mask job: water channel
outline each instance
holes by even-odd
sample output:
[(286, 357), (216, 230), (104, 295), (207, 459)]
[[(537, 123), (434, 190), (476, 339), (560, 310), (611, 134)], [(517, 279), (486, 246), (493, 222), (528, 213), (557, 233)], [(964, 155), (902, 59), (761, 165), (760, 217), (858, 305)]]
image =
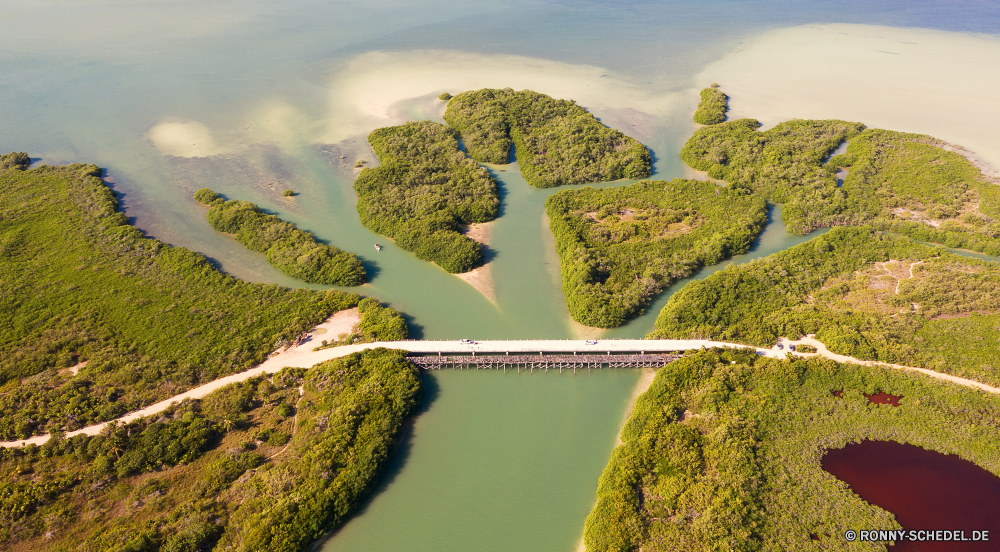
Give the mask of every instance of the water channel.
[[(250, 200), (314, 233), (319, 239), (363, 256), (372, 279), (360, 292), (380, 298), (406, 314), (415, 338), (564, 338), (577, 335), (559, 289), (558, 262), (544, 218), (544, 199), (556, 190), (530, 189), (513, 166), (493, 168), (503, 193), (503, 215), (493, 226), (490, 246), (497, 299), (496, 305), (463, 281), (395, 247), (360, 225), (355, 207), (353, 162), (359, 158), (375, 161), (363, 138), (375, 126), (442, 115), (437, 93), (481, 86), (514, 86), (576, 98), (603, 121), (638, 138), (653, 150), (655, 179), (686, 176), (677, 153), (694, 128), (691, 119), (703, 68), (742, 48), (757, 35), (782, 27), (830, 22), (928, 28), (977, 33), (996, 33), (1000, 6), (989, 3), (862, 1), (831, 2), (698, 0), (599, 3), (448, 1), (416, 4), (346, 1), (136, 2), (50, 0), (5, 6), (0, 32), (0, 151), (26, 151), (41, 163), (87, 162), (103, 166), (131, 221), (150, 236), (203, 253), (220, 268), (249, 281), (301, 286), (231, 239), (212, 230), (191, 195), (205, 185), (229, 197)], [(444, 371), (427, 376), (429, 398), (375, 497), (323, 547), (328, 551), (457, 550), (572, 550), (580, 540), (583, 523), (640, 374), (636, 369), (575, 374)], [(652, 329), (657, 312), (679, 287), (728, 266), (771, 254), (809, 239), (784, 233), (778, 206), (771, 208), (771, 222), (749, 253), (704, 269), (659, 295), (644, 315), (603, 337), (642, 337)], [(153, 128), (182, 130), (166, 145), (153, 139)], [(284, 187), (299, 193), (293, 200), (280, 197)], [(418, 87), (412, 73), (433, 81)]]

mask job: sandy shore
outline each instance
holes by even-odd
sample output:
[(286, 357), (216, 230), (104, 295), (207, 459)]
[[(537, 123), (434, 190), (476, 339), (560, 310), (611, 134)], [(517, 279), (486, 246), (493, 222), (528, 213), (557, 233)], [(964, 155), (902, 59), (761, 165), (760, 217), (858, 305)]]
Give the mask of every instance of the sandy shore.
[[(495, 305), (497, 305), (495, 286), (490, 263), (488, 262), (483, 265), (466, 273), (455, 274), (456, 277), (466, 282), (480, 292)], [(488, 247), (490, 234), (492, 227), (495, 223), (495, 220), (490, 222), (467, 225), (463, 233), (471, 239)]]
[(569, 323), (570, 332), (573, 337), (577, 339), (600, 339), (607, 331), (607, 329), (587, 326), (580, 323), (570, 318)]
[[(755, 117), (767, 127), (792, 118), (833, 118), (862, 122), (867, 126), (929, 135), (975, 152), (976, 156), (994, 167), (1000, 167), (1000, 105), (987, 99), (990, 91), (1000, 87), (1000, 64), (986, 61), (1000, 59), (1000, 39), (994, 36), (922, 29), (840, 24), (791, 27), (763, 33), (746, 41), (741, 48), (707, 67), (695, 81), (699, 87), (716, 81), (731, 98), (729, 118)], [(830, 68), (850, 68), (845, 72)]]
[(447, 91), (453, 94), (486, 87), (498, 88), (529, 89), (558, 98), (575, 100), (593, 112), (606, 124), (629, 133), (648, 135), (648, 128), (687, 97), (675, 91), (656, 90), (607, 68), (588, 65), (572, 64), (538, 58), (501, 54), (490, 54), (445, 50), (414, 50), (410, 51), (377, 51), (360, 54), (343, 65), (330, 81), (328, 99), (330, 108), (326, 131), (318, 140), (327, 143), (337, 143), (352, 136), (364, 134), (375, 128), (400, 123), (400, 117), (423, 105), (411, 105), (414, 100)]
[(350, 334), (360, 321), (360, 314), (357, 307), (341, 311), (336, 313), (314, 329), (310, 334), (310, 339), (305, 342), (313, 347), (317, 346), (312, 342), (321, 340), (336, 341)]

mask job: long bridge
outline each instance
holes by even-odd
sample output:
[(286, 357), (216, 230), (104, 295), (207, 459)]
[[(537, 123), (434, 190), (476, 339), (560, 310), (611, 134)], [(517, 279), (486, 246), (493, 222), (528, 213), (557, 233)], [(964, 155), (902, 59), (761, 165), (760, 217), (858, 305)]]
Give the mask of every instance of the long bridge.
[[(453, 368), (457, 369), (478, 368), (529, 370), (564, 370), (595, 369), (603, 366), (616, 367), (662, 366), (677, 357), (678, 352), (705, 347), (746, 347), (742, 345), (702, 340), (651, 340), (633, 339), (587, 340), (497, 340), (483, 341), (461, 340), (410, 340), (355, 344), (316, 350), (315, 336), (311, 335), (298, 345), (273, 354), (261, 364), (246, 371), (226, 376), (120, 417), (116, 421), (126, 423), (164, 411), (172, 404), (189, 399), (199, 399), (224, 386), (263, 374), (274, 373), (286, 367), (308, 368), (320, 363), (364, 350), (380, 347), (407, 350), (410, 361), (424, 369)], [(17, 447), (32, 443), (41, 445), (50, 437), (43, 435), (23, 440), (0, 442), (2, 447)], [(79, 434), (96, 435), (106, 426), (106, 422), (65, 433), (68, 438)], [(758, 348), (758, 354), (780, 357), (776, 352)]]
[[(630, 339), (580, 340), (546, 340), (444, 341), (412, 340), (356, 344), (316, 350), (312, 335), (301, 344), (273, 354), (261, 364), (248, 370), (221, 378), (120, 417), (115, 421), (125, 423), (161, 412), (173, 404), (188, 399), (199, 399), (224, 386), (263, 374), (274, 373), (286, 367), (309, 368), (319, 363), (367, 349), (382, 347), (409, 351), (408, 358), (416, 365), (428, 370), (447, 368), (470, 369), (564, 370), (593, 369), (603, 367), (660, 367), (678, 358), (683, 351), (705, 348), (737, 348), (754, 350), (758, 355), (785, 359), (786, 350), (757, 348), (745, 345), (707, 340), (652, 340)], [(814, 345), (819, 353), (794, 353), (801, 356), (821, 355), (839, 362), (848, 362), (921, 372), (926, 375), (990, 393), (1000, 393), (1000, 389), (978, 382), (921, 368), (859, 360), (829, 352), (821, 342), (809, 337), (795, 343)], [(43, 444), (50, 436), (42, 435), (16, 441), (0, 442), (1, 447), (17, 447), (29, 444)], [(106, 426), (106, 422), (65, 433), (68, 438), (79, 434), (96, 435)]]
[(551, 369), (557, 371), (584, 369), (589, 371), (607, 366), (611, 368), (641, 368), (646, 367), (659, 368), (680, 357), (674, 354), (617, 354), (595, 355), (591, 354), (581, 355), (553, 354), (547, 355), (542, 353), (534, 355), (494, 355), (430, 356), (408, 355), (408, 359), (418, 367), (428, 370), (448, 368), (457, 369), (496, 369), (500, 370), (515, 369), (519, 372), (523, 369), (531, 371), (538, 370), (547, 371)]

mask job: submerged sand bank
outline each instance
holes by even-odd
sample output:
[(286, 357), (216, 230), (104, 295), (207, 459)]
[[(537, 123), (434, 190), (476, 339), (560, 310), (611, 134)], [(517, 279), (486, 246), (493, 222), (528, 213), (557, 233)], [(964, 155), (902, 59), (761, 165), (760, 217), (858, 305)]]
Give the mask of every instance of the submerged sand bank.
[(604, 123), (629, 133), (644, 134), (644, 128), (669, 111), (681, 97), (678, 93), (651, 89), (611, 70), (591, 65), (571, 64), (525, 56), (474, 53), (448, 50), (416, 50), (412, 51), (375, 51), (362, 54), (347, 62), (336, 71), (329, 86), (330, 121), (328, 129), (319, 141), (332, 143), (369, 132), (374, 128), (399, 123), (413, 109), (423, 110), (426, 117), (440, 116), (444, 102), (437, 105), (422, 101), (412, 105), (414, 99), (432, 97), (442, 92), (456, 93), (487, 87), (497, 88), (530, 89), (557, 98), (572, 99), (599, 115)]
[(748, 40), (741, 48), (707, 67), (695, 81), (701, 85), (717, 81), (731, 97), (729, 118), (755, 117), (767, 126), (792, 118), (834, 118), (857, 121), (872, 127), (925, 134), (963, 146), (994, 167), (1000, 167), (1000, 105), (991, 99), (992, 91), (1000, 88), (1000, 64), (989, 60), (1000, 60), (1000, 37), (932, 30), (861, 25), (834, 24), (801, 26), (771, 31)]

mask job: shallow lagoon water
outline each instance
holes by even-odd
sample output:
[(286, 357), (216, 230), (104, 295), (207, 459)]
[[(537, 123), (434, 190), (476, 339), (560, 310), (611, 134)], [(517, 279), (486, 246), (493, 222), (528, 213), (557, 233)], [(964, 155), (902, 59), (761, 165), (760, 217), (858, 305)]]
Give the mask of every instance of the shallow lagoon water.
[(595, 501), (594, 488), (624, 417), (628, 399), (642, 372), (631, 369), (605, 369), (592, 372), (527, 372), (484, 370), (430, 372), (423, 377), (432, 395), (427, 406), (416, 419), (383, 482), (361, 513), (342, 527), (322, 548), (325, 552), (474, 550), (479, 551), (531, 551), (572, 550), (582, 536), (582, 522)]
[[(462, 281), (402, 251), (359, 225), (352, 186), (356, 158), (374, 159), (363, 138), (370, 128), (409, 119), (440, 118), (439, 91), (482, 86), (517, 86), (577, 99), (605, 122), (635, 136), (653, 148), (655, 179), (688, 175), (676, 154), (693, 129), (690, 117), (705, 79), (718, 80), (734, 96), (734, 116), (759, 116), (769, 125), (784, 117), (879, 115), (878, 125), (912, 130), (910, 121), (943, 122), (914, 116), (943, 106), (946, 96), (894, 94), (885, 117), (867, 102), (864, 111), (848, 109), (865, 84), (835, 68), (867, 68), (872, 51), (847, 48), (844, 66), (827, 58), (811, 83), (830, 92), (819, 103), (795, 85), (795, 64), (775, 65), (768, 49), (785, 47), (826, 23), (879, 25), (902, 28), (924, 27), (955, 33), (913, 32), (931, 48), (918, 49), (906, 60), (909, 69), (940, 67), (939, 56), (964, 56), (971, 41), (991, 41), (1000, 29), (1000, 3), (906, 0), (836, 2), (693, 0), (655, 2), (373, 2), (200, 2), (185, 0), (134, 3), (105, 0), (42, 0), (5, 7), (0, 27), (0, 150), (26, 151), (43, 163), (88, 162), (103, 166), (131, 221), (153, 237), (203, 253), (222, 269), (247, 280), (301, 286), (234, 241), (212, 230), (191, 195), (205, 185), (230, 197), (248, 199), (316, 234), (317, 238), (361, 255), (374, 279), (359, 291), (376, 296), (406, 313), (417, 338), (562, 338), (576, 335), (559, 290), (558, 263), (543, 216), (545, 198), (554, 191), (529, 189), (513, 167), (495, 170), (503, 190), (503, 216), (494, 226), (491, 247), (497, 306)], [(575, 547), (638, 373), (528, 375), (457, 372), (432, 375), (436, 395), (416, 421), (403, 455), (369, 505), (326, 545), (331, 550), (455, 549), (474, 550), (568, 550)], [(693, 275), (698, 280), (733, 262), (745, 262), (805, 241), (772, 222), (751, 252)], [(689, 279), (677, 283), (655, 300), (645, 315), (603, 336), (640, 337), (651, 331), (658, 309)], [(977, 103), (975, 119), (956, 121), (980, 129), (1000, 127), (995, 108)], [(971, 77), (994, 83), (1000, 64), (979, 63)], [(744, 79), (746, 73), (779, 75), (782, 81)], [(291, 201), (279, 196), (286, 186), (299, 194)], [(852, 96), (838, 91), (838, 81), (853, 87)], [(883, 70), (879, 87), (893, 77)]]

